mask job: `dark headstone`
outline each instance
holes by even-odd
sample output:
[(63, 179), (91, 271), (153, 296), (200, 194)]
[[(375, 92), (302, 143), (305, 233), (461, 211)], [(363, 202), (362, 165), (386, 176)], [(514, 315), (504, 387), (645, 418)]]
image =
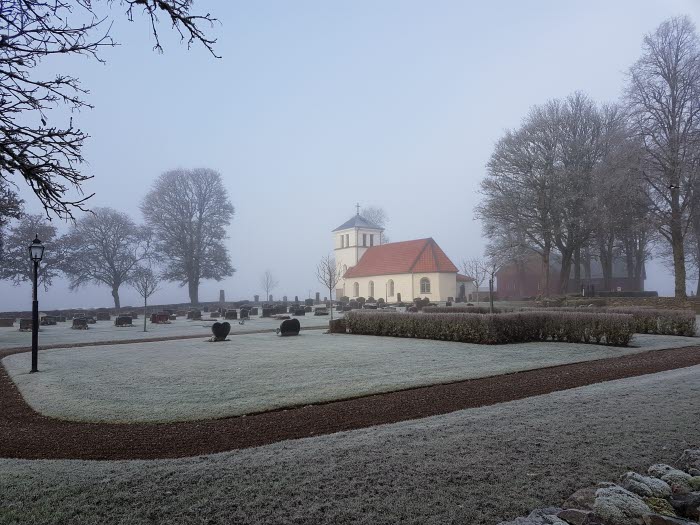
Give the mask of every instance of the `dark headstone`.
[(132, 316), (120, 315), (115, 318), (115, 326), (118, 327), (132, 326)]
[(290, 319), (282, 322), (280, 326), (279, 333), (283, 336), (289, 336), (298, 335), (300, 330), (300, 323), (298, 319)]
[(328, 309), (324, 308), (317, 307), (314, 312), (314, 316), (322, 316), (329, 315)]
[(169, 320), (172, 321), (177, 320), (177, 315), (173, 314), (170, 314), (169, 316)]
[(41, 319), (40, 324), (44, 326), (49, 326), (56, 325), (57, 323), (56, 318), (53, 316), (42, 316)]
[(267, 317), (271, 317), (273, 314), (273, 309), (271, 308), (262, 308), (262, 312), (261, 317), (265, 318)]
[(312, 312), (313, 309), (312, 306), (305, 306), (304, 309), (306, 313), (308, 313)]
[(78, 329), (87, 330), (88, 328), (88, 322), (87, 318), (81, 317), (77, 317), (73, 319), (71, 328), (74, 329)]
[(293, 311), (293, 315), (296, 316), (305, 316), (306, 310), (303, 308), (298, 308)]
[(314, 303), (313, 299), (305, 299), (304, 303), (306, 307), (307, 306), (312, 306)]
[(20, 331), (31, 331), (32, 329), (33, 324), (32, 319), (19, 319), (20, 323), (19, 328)]
[(221, 323), (217, 322), (212, 325), (212, 332), (216, 341), (221, 341), (225, 340), (229, 333), (231, 328), (228, 322)]
[(225, 319), (230, 320), (234, 320), (238, 319), (238, 314), (237, 310), (233, 309), (229, 309), (231, 310), (226, 310), (225, 315)]
[(15, 319), (13, 318), (0, 318), (0, 327), (13, 327), (14, 325)]
[(150, 319), (151, 323), (156, 324), (168, 324), (170, 321), (170, 317), (168, 313), (164, 312), (159, 312), (155, 313), (152, 313)]
[(398, 293), (396, 295), (396, 301), (400, 303), (401, 301), (401, 295), (402, 294)]
[(254, 295), (254, 302), (257, 303), (259, 302), (259, 295)]
[(315, 302), (316, 304), (320, 303), (320, 294), (321, 293), (317, 292), (315, 294)]
[(252, 307), (249, 312), (251, 316), (252, 315), (259, 315), (258, 311), (258, 307)]
[(248, 319), (250, 318), (249, 311), (249, 309), (245, 309), (245, 308), (240, 310), (240, 318), (241, 320)]

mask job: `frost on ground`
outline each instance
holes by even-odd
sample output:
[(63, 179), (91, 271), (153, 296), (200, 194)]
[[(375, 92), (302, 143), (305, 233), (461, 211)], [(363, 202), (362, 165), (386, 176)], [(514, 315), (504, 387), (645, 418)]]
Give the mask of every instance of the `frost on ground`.
[(436, 417), (191, 459), (111, 462), (0, 460), (0, 523), (73, 524), (146, 524), (154, 521), (176, 525), (196, 523), (305, 524), (393, 523), (426, 524), (460, 523), (491, 524), (527, 513), (533, 508), (559, 504), (575, 490), (605, 480), (616, 480), (624, 470), (644, 471), (652, 462), (674, 463), (684, 449), (700, 446), (700, 366), (605, 383), (487, 407), (467, 410)]
[(29, 375), (29, 353), (11, 355), (2, 361), (29, 404), (40, 413), (57, 418), (88, 421), (170, 421), (226, 417), (285, 407), (340, 399), (426, 385), (629, 354), (651, 349), (696, 344), (698, 339), (662, 336), (635, 336), (636, 348), (621, 348), (593, 345), (558, 343), (536, 343), (492, 346), (411, 339), (324, 334), (320, 331), (307, 331), (296, 337), (281, 338), (271, 334), (239, 335), (224, 343), (210, 343), (199, 339), (53, 350), (40, 353), (40, 374)]
[[(72, 330), (70, 321), (52, 326), (40, 326), (39, 345), (68, 345), (78, 343), (90, 343), (108, 341), (136, 341), (149, 338), (203, 335), (203, 337), (211, 336), (211, 327), (214, 322), (223, 320), (205, 318), (201, 321), (178, 319), (168, 324), (157, 324), (147, 323), (147, 332), (143, 332), (143, 317), (139, 317), (131, 327), (114, 327), (114, 318), (110, 321), (99, 321), (89, 326), (89, 330)], [(17, 322), (14, 327), (0, 327), (0, 349), (6, 349), (31, 346), (31, 332), (19, 332)], [(243, 333), (261, 330), (274, 330), (280, 326), (281, 321), (270, 318), (253, 317), (241, 325), (238, 320), (229, 321), (232, 333)], [(302, 327), (328, 327), (328, 317), (309, 316), (298, 317)]]

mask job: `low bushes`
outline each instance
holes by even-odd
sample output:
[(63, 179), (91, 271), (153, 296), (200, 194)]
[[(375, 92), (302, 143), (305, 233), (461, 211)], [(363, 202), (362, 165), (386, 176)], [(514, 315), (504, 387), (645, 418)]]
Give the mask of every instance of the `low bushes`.
[(673, 310), (657, 309), (646, 307), (609, 307), (603, 308), (593, 307), (589, 308), (579, 307), (559, 307), (547, 309), (522, 309), (526, 311), (545, 311), (606, 313), (627, 314), (632, 316), (634, 333), (686, 336), (696, 336), (696, 321), (695, 312), (688, 310)]
[(346, 315), (347, 328), (352, 334), (400, 337), (407, 337), (484, 344), (499, 344), (541, 341), (560, 341), (576, 343), (592, 343), (619, 346), (627, 346), (633, 334), (633, 324), (631, 315), (538, 311), (487, 315), (471, 313), (430, 314), (390, 313), (354, 311)]
[[(423, 308), (423, 312), (432, 314), (441, 313), (467, 313), (486, 314), (490, 313), (490, 307), (486, 306), (459, 305), (461, 306), (447, 306), (443, 307), (435, 306), (428, 306)], [(500, 308), (494, 308), (494, 313), (503, 313), (507, 311), (513, 311), (512, 309), (508, 310)]]

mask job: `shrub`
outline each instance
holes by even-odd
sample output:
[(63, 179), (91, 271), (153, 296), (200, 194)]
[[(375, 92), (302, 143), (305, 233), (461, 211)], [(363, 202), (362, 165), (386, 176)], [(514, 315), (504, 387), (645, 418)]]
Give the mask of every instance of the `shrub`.
[[(423, 312), (432, 314), (441, 313), (445, 314), (448, 313), (467, 313), (486, 314), (491, 313), (488, 306), (477, 306), (462, 305), (458, 306), (447, 306), (443, 307), (435, 306), (428, 306), (423, 308)], [(499, 308), (494, 308), (494, 313), (503, 313), (507, 311), (513, 311)]]
[(336, 301), (344, 304), (349, 302), (350, 300), (348, 296), (342, 296)]
[(374, 303), (376, 302), (374, 297), (371, 296), (366, 299), (367, 304), (368, 303)]
[(559, 307), (546, 309), (526, 308), (521, 309), (525, 311), (583, 312), (626, 314), (632, 316), (634, 333), (664, 335), (695, 336), (697, 327), (695, 313), (690, 310), (667, 310), (641, 307), (608, 307), (604, 308), (592, 307)]
[(360, 305), (364, 305), (364, 304), (366, 301), (367, 300), (363, 297), (358, 297), (357, 299), (356, 297), (356, 302), (360, 304)]
[(346, 315), (347, 328), (352, 334), (400, 337), (407, 337), (484, 344), (501, 344), (540, 341), (559, 341), (577, 343), (592, 343), (619, 346), (627, 346), (632, 336), (632, 316), (624, 314), (608, 314), (535, 311), (490, 315), (467, 313), (413, 315), (404, 313), (393, 313), (354, 311)]
[(385, 299), (383, 298), (379, 298), (378, 300), (377, 298), (377, 303), (383, 305), (385, 303)]

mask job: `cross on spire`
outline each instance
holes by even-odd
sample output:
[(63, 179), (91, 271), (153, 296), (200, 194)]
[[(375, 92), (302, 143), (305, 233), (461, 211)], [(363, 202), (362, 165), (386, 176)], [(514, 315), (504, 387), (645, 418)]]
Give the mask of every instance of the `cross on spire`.
[(357, 212), (356, 213), (359, 217), (360, 206), (358, 202), (356, 205)]

